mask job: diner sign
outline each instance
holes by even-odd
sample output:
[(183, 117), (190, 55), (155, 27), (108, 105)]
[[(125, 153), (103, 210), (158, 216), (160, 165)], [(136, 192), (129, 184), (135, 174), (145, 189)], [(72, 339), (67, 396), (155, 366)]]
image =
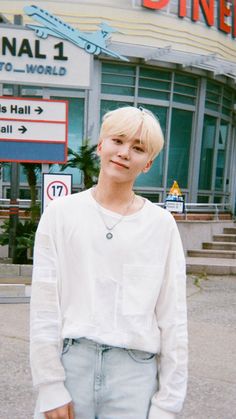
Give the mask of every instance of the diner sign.
[[(231, 34), (232, 38), (236, 38), (236, 1), (230, 0), (178, 0), (178, 17), (183, 18), (188, 17), (187, 10), (190, 4), (190, 10), (191, 15), (190, 17), (193, 22), (196, 22), (200, 20), (200, 12), (202, 12), (205, 22), (208, 27), (216, 26), (218, 30), (223, 32), (226, 34)], [(172, 0), (142, 0), (142, 6), (151, 9), (160, 10), (164, 8), (171, 3)]]

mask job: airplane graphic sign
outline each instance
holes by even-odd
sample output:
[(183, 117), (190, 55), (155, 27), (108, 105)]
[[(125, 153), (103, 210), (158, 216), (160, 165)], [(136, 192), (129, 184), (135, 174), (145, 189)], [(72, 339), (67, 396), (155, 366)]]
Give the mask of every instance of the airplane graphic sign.
[(105, 23), (101, 23), (100, 30), (93, 32), (83, 32), (74, 28), (49, 12), (34, 5), (29, 6), (24, 6), (24, 12), (36, 21), (40, 23), (40, 25), (25, 25), (29, 28), (35, 31), (37, 37), (45, 39), (49, 36), (51, 36), (68, 41), (80, 48), (84, 49), (88, 54), (98, 55), (102, 53), (125, 61), (129, 61), (127, 58), (107, 48), (107, 43), (112, 33), (116, 32), (118, 31)]

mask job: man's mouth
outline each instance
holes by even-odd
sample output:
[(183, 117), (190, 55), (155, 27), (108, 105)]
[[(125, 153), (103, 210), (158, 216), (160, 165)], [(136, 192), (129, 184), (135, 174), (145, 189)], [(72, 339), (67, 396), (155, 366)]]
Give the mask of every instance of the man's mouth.
[(129, 167), (121, 163), (114, 161), (111, 160), (111, 162), (119, 166), (124, 168), (129, 169)]

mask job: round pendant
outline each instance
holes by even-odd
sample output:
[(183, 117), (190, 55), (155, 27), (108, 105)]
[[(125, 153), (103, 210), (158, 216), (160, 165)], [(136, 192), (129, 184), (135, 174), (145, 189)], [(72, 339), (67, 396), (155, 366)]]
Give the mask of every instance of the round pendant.
[(110, 232), (109, 231), (106, 235), (107, 240), (108, 239), (111, 239), (113, 236), (114, 235)]

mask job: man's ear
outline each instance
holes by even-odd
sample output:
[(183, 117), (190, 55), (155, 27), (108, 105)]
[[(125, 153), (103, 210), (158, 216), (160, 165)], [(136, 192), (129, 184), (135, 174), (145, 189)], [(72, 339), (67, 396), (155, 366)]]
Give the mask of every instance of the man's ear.
[(150, 169), (152, 165), (153, 161), (151, 160), (149, 161), (148, 161), (146, 165), (142, 171), (143, 173), (147, 173)]
[(100, 140), (97, 146), (97, 151), (96, 152), (99, 157), (102, 147), (102, 140)]

